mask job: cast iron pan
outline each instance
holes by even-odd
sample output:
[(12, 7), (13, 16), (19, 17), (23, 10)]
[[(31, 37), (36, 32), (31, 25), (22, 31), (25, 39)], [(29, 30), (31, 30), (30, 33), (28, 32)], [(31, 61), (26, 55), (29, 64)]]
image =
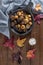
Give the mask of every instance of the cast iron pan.
[(34, 18), (32, 13), (30, 7), (20, 8), (20, 7), (16, 10), (12, 11), (12, 13), (16, 13), (17, 11), (22, 10), (28, 14), (30, 14), (32, 19), (32, 26), (25, 32), (20, 32), (15, 28), (11, 28), (11, 32), (12, 31), (16, 34), (20, 36), (23, 36), (29, 34), (32, 30), (34, 22)]

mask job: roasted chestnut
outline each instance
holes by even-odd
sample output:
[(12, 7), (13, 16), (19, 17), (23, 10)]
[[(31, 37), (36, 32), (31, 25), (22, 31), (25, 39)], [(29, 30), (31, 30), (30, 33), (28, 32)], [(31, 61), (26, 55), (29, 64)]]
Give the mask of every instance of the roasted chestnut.
[(29, 22), (30, 25), (32, 25), (32, 22)]
[(16, 15), (15, 14), (14, 19), (18, 19), (18, 15)]
[(11, 27), (14, 27), (14, 22), (11, 22)]
[(25, 19), (23, 20), (26, 25), (29, 21), (28, 19), (27, 19)]
[(21, 25), (21, 29), (24, 30), (25, 29), (25, 25)]
[(26, 29), (29, 29), (30, 27), (30, 25), (28, 23), (26, 26)]
[(17, 15), (20, 16), (21, 16), (22, 13), (21, 12), (17, 12)]
[(10, 17), (11, 20), (14, 20), (15, 18), (14, 14), (13, 16), (12, 14)]

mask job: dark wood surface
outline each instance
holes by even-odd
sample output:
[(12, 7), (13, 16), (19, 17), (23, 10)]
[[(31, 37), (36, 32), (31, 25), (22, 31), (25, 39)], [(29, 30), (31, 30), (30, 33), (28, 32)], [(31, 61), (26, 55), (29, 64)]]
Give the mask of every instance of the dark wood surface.
[[(25, 46), (21, 49), (20, 49), (22, 53), (23, 59), (21, 65), (43, 65), (43, 19), (40, 24), (39, 26), (37, 23), (34, 24), (32, 32), (26, 36), (24, 36), (28, 38), (27, 39), (25, 43)], [(15, 52), (19, 50), (19, 49), (16, 45), (16, 48), (12, 51), (1, 46), (0, 46), (0, 65), (19, 65), (16, 61), (12, 62), (12, 56), (11, 56), (13, 52)], [(30, 45), (29, 47), (28, 42), (29, 38), (33, 38), (32, 37), (36, 38), (37, 42), (38, 43), (34, 46), (37, 50), (35, 55), (37, 56), (32, 60), (28, 60), (26, 57), (26, 52), (28, 51), (28, 47), (30, 50)], [(1, 45), (4, 43), (4, 37), (1, 33), (0, 35), (0, 45)], [(18, 36), (14, 35), (16, 39)], [(13, 35), (13, 33), (10, 34)]]

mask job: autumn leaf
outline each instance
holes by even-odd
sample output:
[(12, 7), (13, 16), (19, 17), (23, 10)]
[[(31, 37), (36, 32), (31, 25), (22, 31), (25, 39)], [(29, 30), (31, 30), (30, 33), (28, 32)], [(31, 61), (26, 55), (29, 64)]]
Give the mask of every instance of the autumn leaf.
[(35, 53), (33, 53), (37, 50), (35, 49), (31, 50), (30, 49), (27, 53), (27, 56), (25, 56), (29, 59), (31, 59), (35, 57)]
[(9, 47), (7, 48), (13, 49), (15, 47), (14, 42), (14, 37), (12, 37), (12, 38), (7, 40), (3, 45), (5, 47)]
[(24, 42), (26, 41), (26, 38), (22, 39), (18, 38), (17, 41), (17, 46), (22, 47), (24, 46)]

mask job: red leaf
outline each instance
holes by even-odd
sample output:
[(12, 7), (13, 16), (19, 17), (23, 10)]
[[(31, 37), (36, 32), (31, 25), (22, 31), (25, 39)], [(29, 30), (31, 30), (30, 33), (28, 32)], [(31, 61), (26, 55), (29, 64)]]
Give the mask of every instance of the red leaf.
[(35, 16), (35, 21), (42, 19), (43, 19), (43, 14), (38, 14), (40, 15)]
[(6, 47), (11, 48), (9, 49), (13, 49), (15, 45), (14, 44), (14, 37), (10, 38), (12, 39), (7, 39), (7, 40), (3, 46)]

